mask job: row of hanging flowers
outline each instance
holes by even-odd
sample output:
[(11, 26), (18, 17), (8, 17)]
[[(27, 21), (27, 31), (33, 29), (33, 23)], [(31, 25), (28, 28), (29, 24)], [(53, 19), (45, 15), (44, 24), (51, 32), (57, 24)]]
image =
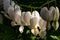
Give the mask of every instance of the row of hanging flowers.
[(22, 12), (19, 5), (15, 4), (15, 2), (13, 1), (7, 0), (3, 0), (3, 5), (4, 13), (3, 11), (4, 16), (10, 19), (11, 21), (12, 19), (11, 24), (13, 26), (20, 25), (19, 30), (20, 33), (23, 33), (24, 31), (24, 26), (26, 26), (31, 29), (31, 32), (32, 34), (37, 36), (38, 35), (41, 37), (39, 38), (44, 38), (45, 35), (46, 37), (46, 30), (50, 30), (51, 26), (50, 22), (53, 21), (52, 24), (53, 27), (56, 31), (58, 29), (59, 25), (58, 21), (59, 19), (59, 11), (58, 7), (54, 7), (52, 6), (48, 9), (47, 7), (43, 7), (40, 12), (39, 12), (35, 10), (31, 13), (30, 11), (25, 11), (27, 12), (24, 11)]

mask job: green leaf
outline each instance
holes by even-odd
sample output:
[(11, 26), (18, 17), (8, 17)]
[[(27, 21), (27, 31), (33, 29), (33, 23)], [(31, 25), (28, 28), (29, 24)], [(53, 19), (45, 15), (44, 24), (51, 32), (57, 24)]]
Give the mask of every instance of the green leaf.
[(60, 40), (59, 39), (57, 36), (52, 35), (49, 36), (52, 37), (54, 39)]
[(30, 30), (28, 30), (27, 29), (26, 34), (30, 33)]

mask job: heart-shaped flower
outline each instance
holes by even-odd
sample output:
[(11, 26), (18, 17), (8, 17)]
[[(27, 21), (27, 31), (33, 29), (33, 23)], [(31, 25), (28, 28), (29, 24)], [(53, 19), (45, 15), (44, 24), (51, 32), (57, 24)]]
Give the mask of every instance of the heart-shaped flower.
[(41, 19), (38, 11), (33, 11), (32, 14), (30, 21), (30, 28), (34, 30), (31, 30), (31, 32), (35, 35), (37, 35), (39, 31), (37, 28), (39, 27), (39, 19)]
[(52, 5), (52, 7), (50, 7), (48, 11), (47, 7), (43, 7), (41, 10), (40, 14), (43, 19), (47, 21), (47, 29), (49, 30), (51, 28), (50, 23), (53, 19), (55, 14), (55, 9)]
[(30, 11), (27, 11), (24, 15), (23, 19), (25, 23), (27, 26), (30, 25), (31, 13)]
[(48, 11), (47, 7), (43, 7), (40, 12), (40, 16), (45, 20), (47, 21), (51, 21), (53, 19), (53, 15), (52, 11), (54, 10), (51, 10), (55, 8), (53, 8), (49, 10)]
[(13, 13), (10, 13), (11, 18), (12, 16), (12, 20), (11, 24), (14, 25), (15, 22), (15, 25), (21, 25), (21, 11), (19, 6), (17, 5), (15, 5), (15, 9)]
[(58, 24), (59, 16), (59, 10), (57, 6), (55, 9), (54, 17), (53, 15), (53, 21), (52, 25), (55, 30), (57, 30), (59, 27), (59, 22)]

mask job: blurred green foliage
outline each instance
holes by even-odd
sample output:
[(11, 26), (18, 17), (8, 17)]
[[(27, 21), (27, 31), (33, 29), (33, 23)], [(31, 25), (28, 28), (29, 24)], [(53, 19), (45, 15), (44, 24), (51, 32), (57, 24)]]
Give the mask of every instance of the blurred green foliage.
[[(46, 30), (47, 31), (47, 35), (42, 39), (39, 36), (35, 36), (31, 33), (29, 28), (25, 27), (24, 32), (22, 34), (21, 33), (20, 34), (18, 29), (19, 29), (19, 26), (12, 27), (10, 23), (11, 23), (11, 20), (7, 19), (6, 17), (3, 16), (3, 14), (1, 14), (1, 11), (4, 9), (2, 7), (0, 7), (0, 14), (1, 14), (0, 16), (0, 40), (60, 40), (60, 27), (59, 28), (56, 32), (51, 25), (52, 28), (49, 31)], [(33, 10), (38, 10), (40, 12), (40, 9), (45, 6), (48, 7), (48, 8), (52, 6), (54, 6), (54, 7), (57, 6), (58, 8), (60, 8), (60, 1), (59, 0), (12, 0), (15, 1), (16, 4), (20, 5), (22, 11), (31, 11), (32, 12)], [(60, 20), (60, 18), (59, 19)], [(1, 15), (2, 15), (2, 16)], [(2, 22), (3, 22), (3, 23)], [(59, 23), (60, 23), (60, 22)], [(59, 25), (60, 26), (60, 25)]]

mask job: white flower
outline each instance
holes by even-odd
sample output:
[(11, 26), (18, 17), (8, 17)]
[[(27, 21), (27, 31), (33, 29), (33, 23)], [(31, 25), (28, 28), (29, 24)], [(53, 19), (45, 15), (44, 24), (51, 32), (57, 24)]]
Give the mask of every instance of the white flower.
[(16, 14), (21, 16), (21, 12), (20, 7), (21, 6), (15, 5), (15, 12), (18, 12)]
[(33, 11), (32, 14), (30, 21), (30, 28), (32, 29), (31, 32), (35, 35), (37, 35), (39, 32), (38, 27), (41, 27), (39, 25), (39, 21), (41, 18), (39, 15), (38, 11)]
[(41, 18), (39, 21), (39, 24), (40, 28), (39, 26), (40, 30), (46, 30), (47, 22), (48, 21), (46, 21)]
[(21, 17), (21, 24), (24, 25), (25, 25), (24, 16), (26, 12), (22, 12)]
[(19, 27), (19, 32), (22, 33), (23, 33), (24, 29), (24, 27), (22, 26)]
[(19, 6), (17, 5), (15, 5), (15, 9), (14, 14), (15, 12), (14, 17), (14, 21), (19, 25), (21, 25), (21, 11)]
[(48, 7), (43, 7), (41, 10), (40, 14), (43, 20), (44, 19), (46, 22), (47, 20), (47, 29), (49, 30), (51, 28), (50, 23), (53, 19), (53, 16), (55, 12), (55, 8), (54, 7), (50, 7), (49, 11), (47, 8)]
[(39, 30), (37, 28), (35, 29), (31, 29), (32, 34), (37, 36), (39, 34)]
[(40, 18), (39, 12), (35, 10), (35, 11), (32, 12), (32, 17), (37, 17), (39, 20)]
[(34, 17), (30, 19), (30, 28), (38, 28), (36, 27), (40, 25), (38, 25), (38, 21), (37, 17)]
[(31, 13), (32, 12), (28, 11), (24, 14), (24, 22), (25, 22), (27, 26), (30, 25)]
[(40, 12), (41, 17), (45, 20), (47, 21), (51, 21), (53, 19), (53, 15), (51, 11), (52, 10), (48, 10), (47, 7), (43, 7)]
[[(10, 5), (10, 0), (3, 0), (3, 7), (6, 13), (8, 13), (8, 15), (6, 14), (10, 19), (13, 19), (14, 16), (14, 7)], [(9, 15), (9, 16), (8, 15)]]
[[(53, 16), (53, 21), (52, 25), (55, 30), (57, 30), (59, 27), (59, 22), (58, 24), (59, 16), (59, 10), (57, 6), (52, 12)], [(52, 7), (51, 9), (53, 9)]]
[(13, 6), (15, 6), (15, 2), (11, 0), (11, 6), (15, 7)]
[(40, 28), (39, 34), (40, 38), (44, 38), (46, 35), (46, 31), (47, 21), (46, 21), (41, 18), (39, 21), (39, 26), (40, 24), (39, 28)]
[(8, 14), (11, 19), (14, 19), (14, 15), (15, 15), (14, 11), (14, 7), (10, 6), (7, 11)]
[(59, 17), (59, 10), (57, 6), (55, 9), (55, 11), (53, 21), (58, 21)]
[[(33, 29), (35, 27), (37, 28), (37, 26), (39, 26), (39, 20), (42, 18), (40, 16), (38, 11), (34, 11), (32, 12), (32, 15), (30, 20), (30, 24)], [(36, 25), (37, 25), (37, 26)]]
[(3, 7), (6, 12), (7, 12), (7, 11), (10, 6), (10, 0), (3, 0)]
[(28, 26), (29, 25), (30, 25), (31, 13), (32, 12), (28, 11), (26, 12), (22, 12), (21, 19), (22, 17), (22, 25)]

